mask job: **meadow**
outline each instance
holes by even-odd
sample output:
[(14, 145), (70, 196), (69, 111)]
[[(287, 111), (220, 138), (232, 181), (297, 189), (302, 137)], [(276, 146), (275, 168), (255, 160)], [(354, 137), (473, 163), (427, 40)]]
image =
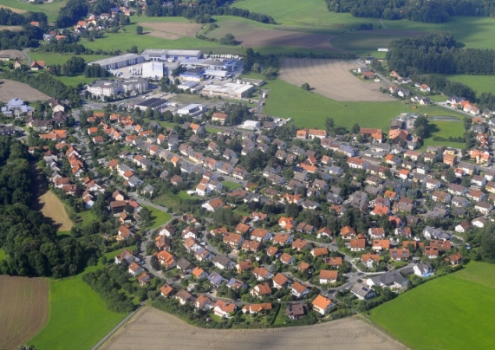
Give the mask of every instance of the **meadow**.
[(34, 345), (37, 350), (49, 350), (64, 349), (85, 350), (89, 349), (95, 344), (127, 315), (108, 311), (103, 300), (86, 284), (81, 280), (84, 274), (102, 267), (102, 265), (85, 268), (84, 272), (78, 275), (58, 280), (50, 279), (50, 309), (48, 322), (41, 332), (29, 341), (29, 345)]
[(484, 92), (495, 94), (495, 81), (493, 76), (468, 75), (447, 75), (445, 77), (452, 81), (463, 83), (469, 86), (477, 92), (478, 96)]
[(34, 4), (27, 2), (23, 2), (19, 0), (2, 0), (0, 5), (7, 7), (24, 11), (41, 12), (45, 13), (47, 15), (48, 21), (53, 22), (57, 17), (61, 7), (63, 7), (67, 2), (67, 0), (55, 0), (50, 3), (38, 4)]
[(147, 209), (149, 209), (151, 213), (152, 221), (150, 225), (146, 227), (147, 229), (154, 228), (161, 226), (167, 222), (171, 219), (171, 215), (169, 213), (163, 212), (153, 207), (144, 205)]
[(425, 283), (389, 302), (378, 307), (371, 312), (371, 319), (411, 349), (495, 349), (495, 325), (492, 321), (495, 310), (495, 265), (478, 262), (471, 262), (466, 268), (458, 272)]
[(452, 142), (446, 141), (436, 141), (432, 138), (436, 136), (447, 138), (451, 136), (454, 137), (462, 137), (464, 133), (464, 126), (462, 120), (458, 122), (440, 121), (430, 121), (430, 124), (434, 126), (435, 131), (432, 131), (430, 137), (424, 140), (423, 150), (428, 146), (439, 146), (461, 148), (465, 148), (465, 143)]
[[(263, 88), (269, 90), (267, 99), (263, 108), (263, 113), (277, 117), (291, 118), (297, 127), (307, 127), (324, 128), (325, 118), (332, 117), (337, 125), (351, 128), (356, 122), (362, 127), (375, 127), (387, 130), (391, 119), (404, 112), (421, 113), (430, 116), (446, 115), (458, 117), (462, 119), (463, 115), (437, 106), (425, 107), (415, 109), (399, 101), (387, 102), (341, 102), (332, 100), (311, 92), (305, 91), (298, 87), (277, 79), (269, 82)], [(462, 121), (459, 123), (451, 123), (439, 124), (438, 136), (462, 136), (462, 132), (457, 134), (463, 127)], [(451, 134), (449, 129), (445, 134), (441, 131), (447, 124), (454, 124), (453, 128), (461, 127), (456, 130), (456, 134)], [(247, 77), (259, 78), (258, 75), (251, 74)]]

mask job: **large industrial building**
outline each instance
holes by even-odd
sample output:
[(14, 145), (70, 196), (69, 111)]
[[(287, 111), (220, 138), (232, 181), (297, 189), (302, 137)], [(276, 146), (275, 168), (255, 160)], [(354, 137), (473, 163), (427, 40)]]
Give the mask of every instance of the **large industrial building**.
[(239, 99), (241, 98), (248, 97), (249, 92), (253, 90), (253, 85), (232, 83), (228, 83), (223, 85), (206, 85), (201, 92), (201, 95), (213, 97), (214, 96), (219, 96), (223, 98), (235, 98)]
[(136, 54), (129, 53), (125, 54), (95, 61), (87, 63), (91, 65), (97, 64), (107, 70), (117, 69), (142, 63), (145, 61), (144, 57), (140, 55)]
[(174, 61), (192, 58), (198, 59), (202, 57), (202, 54), (200, 50), (173, 50), (151, 49), (146, 49), (141, 54), (143, 58), (147, 61), (157, 61), (161, 62), (170, 61)]
[(142, 64), (142, 70), (141, 75), (143, 78), (160, 79), (164, 77), (164, 67), (163, 63), (159, 62), (155, 62), (151, 61), (153, 62), (147, 62)]
[(185, 115), (196, 116), (200, 115), (206, 111), (206, 107), (201, 104), (191, 104), (181, 108), (176, 113), (182, 116)]
[(141, 111), (145, 111), (149, 108), (154, 111), (155, 110), (161, 110), (161, 109), (166, 107), (168, 102), (164, 99), (156, 98), (149, 98), (136, 103), (135, 107), (139, 108)]
[(87, 91), (93, 95), (98, 97), (102, 97), (106, 96), (108, 97), (115, 96), (126, 93), (126, 92), (140, 94), (149, 90), (148, 80), (141, 78), (131, 78), (132, 79), (106, 81), (102, 80), (95, 81), (91, 84), (87, 86)]
[(225, 60), (223, 59), (206, 59), (190, 58), (186, 58), (181, 60), (181, 64), (189, 69), (190, 68), (194, 68), (210, 70), (221, 70), (230, 72), (234, 71), (238, 61), (234, 59)]

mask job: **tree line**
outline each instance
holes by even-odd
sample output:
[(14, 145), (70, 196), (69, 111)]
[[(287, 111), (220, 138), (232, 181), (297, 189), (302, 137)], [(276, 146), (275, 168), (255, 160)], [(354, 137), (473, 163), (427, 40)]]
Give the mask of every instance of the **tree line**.
[(228, 6), (228, 2), (223, 0), (200, 0), (197, 4), (197, 6), (184, 6), (185, 3), (175, 2), (169, 6), (163, 6), (161, 0), (148, 1), (148, 5), (145, 11), (146, 16), (161, 17), (159, 16), (184, 17), (199, 23), (208, 23), (213, 21), (212, 16), (232, 16), (241, 17), (263, 23), (275, 24), (275, 20), (270, 16), (264, 14), (252, 12), (248, 10), (230, 7)]
[(21, 31), (12, 31), (6, 30), (0, 31), (0, 50), (4, 50), (13, 49), (22, 50), (29, 47), (31, 48), (35, 48), (39, 46), (39, 41), (43, 36), (43, 31), (39, 27), (31, 26), (27, 26)]
[(90, 253), (80, 242), (71, 237), (58, 237), (55, 228), (45, 222), (44, 218), (36, 209), (31, 207), (35, 199), (32, 193), (32, 180), (33, 176), (29, 162), (29, 157), (26, 146), (15, 140), (5, 137), (0, 137), (0, 245), (8, 257), (0, 262), (0, 273), (24, 276), (50, 276), (58, 278), (75, 274), (83, 269)]
[(326, 0), (327, 7), (329, 11), (350, 13), (356, 17), (379, 18), (394, 20), (407, 19), (418, 22), (439, 23), (448, 22), (452, 16), (480, 16), (489, 17), (495, 15), (495, 3), (490, 0), (445, 0), (427, 1), (405, 0)]

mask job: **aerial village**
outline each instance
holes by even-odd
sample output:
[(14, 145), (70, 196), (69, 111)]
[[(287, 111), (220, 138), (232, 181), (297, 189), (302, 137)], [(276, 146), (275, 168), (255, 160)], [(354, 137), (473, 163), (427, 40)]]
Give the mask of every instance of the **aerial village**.
[[(179, 307), (199, 309), (221, 319), (248, 320), (247, 315), (273, 315), (273, 310), (283, 308), (284, 321), (324, 318), (332, 319), (346, 315), (344, 304), (367, 309), (376, 300), (383, 302), (434, 275), (448, 273), (461, 264), (470, 247), (464, 243), (463, 234), (483, 228), (492, 217), (495, 194), (495, 170), (492, 166), (491, 136), (495, 123), (491, 113), (481, 111), (464, 99), (454, 96), (445, 101), (451, 108), (467, 112), (465, 126), (474, 136), (474, 146), (466, 150), (434, 146), (418, 151), (421, 140), (414, 131), (427, 119), (418, 113), (403, 113), (392, 120), (388, 133), (381, 129), (361, 128), (340, 135), (330, 119), (326, 129), (297, 129), (288, 119), (262, 114), (258, 108), (240, 107), (241, 111), (213, 96), (224, 96), (238, 101), (251, 98), (253, 91), (259, 96), (259, 105), (268, 97), (262, 87), (264, 81), (240, 79), (234, 73), (242, 71), (242, 57), (203, 57), (200, 51), (147, 50), (142, 54), (113, 58), (97, 63), (120, 76), (126, 74), (148, 86), (148, 79), (161, 79), (171, 70), (183, 67), (178, 77), (184, 89), (207, 91), (217, 105), (189, 104), (182, 106), (160, 97), (149, 96), (126, 103), (107, 104), (102, 111), (80, 110), (70, 127), (67, 121), (75, 116), (62, 100), (47, 101), (53, 118), (34, 119), (32, 108), (16, 98), (1, 109), (4, 117), (23, 120), (39, 145), (28, 148), (31, 154), (41, 154), (45, 173), (58, 195), (82, 211), (93, 211), (96, 205), (115, 218), (115, 228), (104, 237), (125, 247), (138, 246), (136, 250), (126, 249), (114, 259), (116, 264), (124, 264), (141, 287), (157, 286), (165, 301)], [(143, 207), (152, 205), (170, 214), (172, 220), (155, 229), (144, 229)], [(149, 89), (130, 87), (113, 80), (107, 84), (95, 83), (86, 90), (99, 98), (118, 94), (104, 91), (118, 85), (135, 97)], [(409, 95), (409, 91), (398, 87), (404, 79), (397, 77), (398, 86), (390, 87), (390, 93)], [(419, 104), (428, 103), (427, 98), (417, 97)], [(418, 88), (425, 91), (428, 87), (420, 84)]]

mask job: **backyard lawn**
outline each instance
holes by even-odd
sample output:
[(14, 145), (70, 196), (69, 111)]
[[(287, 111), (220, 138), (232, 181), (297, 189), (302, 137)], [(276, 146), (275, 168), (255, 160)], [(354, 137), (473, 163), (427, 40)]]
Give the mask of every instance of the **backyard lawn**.
[(397, 298), (378, 307), (371, 312), (371, 319), (406, 345), (412, 349), (495, 349), (495, 323), (492, 322), (495, 309), (495, 265), (478, 262), (471, 262), (466, 268), (456, 273), (433, 280), (401, 295)]
[(224, 188), (229, 188), (227, 189), (233, 190), (242, 187), (241, 184), (235, 182), (227, 181), (223, 181), (222, 184)]
[(143, 205), (148, 209), (149, 209), (151, 213), (152, 221), (151, 225), (150, 225), (145, 228), (155, 228), (161, 226), (171, 219), (171, 215), (168, 213), (161, 211), (150, 206)]

